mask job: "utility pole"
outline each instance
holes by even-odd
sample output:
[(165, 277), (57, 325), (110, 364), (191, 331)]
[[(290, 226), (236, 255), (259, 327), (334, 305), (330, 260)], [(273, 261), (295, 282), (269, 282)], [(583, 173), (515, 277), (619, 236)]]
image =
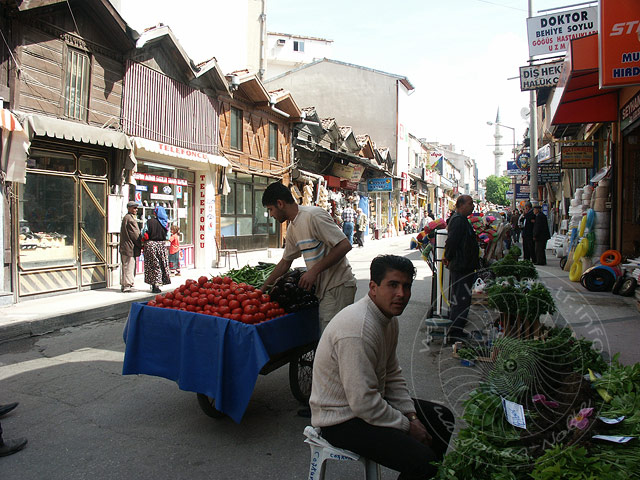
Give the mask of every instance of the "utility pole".
[[(529, 128), (530, 144), (530, 199), (532, 203), (538, 202), (538, 177), (537, 146), (538, 142), (537, 125), (537, 101), (536, 90), (530, 90), (530, 124)], [(528, 16), (529, 18), (533, 17), (533, 0), (528, 0)], [(529, 56), (529, 65), (533, 64), (533, 56)]]

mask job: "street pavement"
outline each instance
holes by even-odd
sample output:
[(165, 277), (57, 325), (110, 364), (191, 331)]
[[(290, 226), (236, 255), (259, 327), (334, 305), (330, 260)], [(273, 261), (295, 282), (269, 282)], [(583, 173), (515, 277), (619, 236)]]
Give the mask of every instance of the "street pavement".
[[(287, 368), (259, 377), (248, 409), (239, 425), (227, 418), (212, 420), (199, 409), (194, 393), (181, 391), (174, 382), (151, 376), (121, 376), (124, 347), (122, 332), (130, 302), (147, 300), (151, 295), (139, 276), (135, 292), (127, 294), (113, 288), (35, 300), (0, 309), (0, 404), (19, 400), (20, 406), (1, 420), (5, 438), (27, 436), (30, 442), (24, 451), (0, 460), (0, 480), (114, 479), (162, 479), (307, 478), (310, 452), (301, 433), (310, 420), (295, 415), (300, 406), (290, 393)], [(367, 293), (370, 261), (376, 254), (391, 253), (410, 257), (418, 269), (410, 303), (400, 319), (399, 359), (411, 390), (416, 397), (443, 402), (460, 418), (464, 399), (476, 385), (484, 369), (463, 367), (451, 355), (451, 348), (436, 342), (427, 345), (422, 321), (429, 307), (432, 276), (418, 252), (408, 249), (410, 235), (366, 242), (365, 248), (355, 248), (347, 255), (358, 281), (357, 299)], [(610, 353), (620, 352), (623, 363), (639, 362), (640, 316), (633, 300), (607, 294), (594, 294), (571, 282), (549, 254), (549, 266), (538, 268), (540, 276), (553, 292), (559, 311), (551, 320), (560, 325), (568, 324), (579, 334), (601, 343), (604, 350)], [(341, 464), (330, 464), (327, 479), (361, 477), (360, 464)], [(280, 260), (281, 250), (240, 254), (240, 264)], [(172, 278), (171, 290), (188, 278), (223, 272), (227, 268), (204, 271), (183, 271), (183, 276)], [(488, 323), (495, 315), (491, 311), (473, 306)], [(397, 474), (383, 468), (383, 480), (396, 478)]]

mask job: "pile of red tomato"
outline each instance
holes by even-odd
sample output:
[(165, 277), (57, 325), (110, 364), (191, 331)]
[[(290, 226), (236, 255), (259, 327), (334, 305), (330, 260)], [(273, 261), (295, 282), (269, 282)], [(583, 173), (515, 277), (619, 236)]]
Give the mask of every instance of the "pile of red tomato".
[(182, 285), (171, 292), (156, 296), (154, 300), (148, 301), (147, 306), (201, 313), (243, 322), (250, 324), (257, 324), (284, 315), (286, 311), (276, 302), (272, 302), (269, 295), (254, 287), (243, 283), (236, 284), (230, 277), (214, 277), (210, 279), (202, 275), (198, 280), (188, 280)]

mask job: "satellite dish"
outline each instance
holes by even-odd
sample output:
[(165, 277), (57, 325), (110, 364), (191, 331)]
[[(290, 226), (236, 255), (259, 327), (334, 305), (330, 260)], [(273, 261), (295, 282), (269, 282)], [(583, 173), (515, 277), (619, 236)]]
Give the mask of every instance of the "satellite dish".
[(529, 108), (525, 107), (523, 107), (520, 112), (521, 118), (525, 120), (527, 120), (529, 119), (529, 115), (530, 113)]

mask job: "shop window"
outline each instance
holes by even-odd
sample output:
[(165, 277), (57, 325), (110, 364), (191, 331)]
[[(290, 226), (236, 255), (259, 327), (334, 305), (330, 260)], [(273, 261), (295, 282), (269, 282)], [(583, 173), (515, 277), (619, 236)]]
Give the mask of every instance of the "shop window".
[(27, 160), (27, 167), (32, 169), (45, 170), (57, 172), (74, 173), (76, 170), (76, 159), (74, 155), (57, 152), (52, 152), (34, 149), (33, 148)]
[(230, 117), (230, 144), (231, 148), (238, 150), (242, 150), (243, 122), (243, 111), (234, 107), (231, 107)]
[(237, 173), (229, 176), (230, 191), (228, 195), (222, 197), (221, 216), (221, 234), (226, 237), (260, 235), (271, 233), (275, 234), (277, 227), (274, 220), (269, 218), (267, 211), (262, 205), (262, 197), (265, 186), (268, 182), (268, 178), (249, 174)]
[(88, 55), (73, 49), (69, 49), (67, 56), (67, 64), (65, 94), (65, 116), (69, 118), (80, 120), (86, 120), (89, 93), (90, 61)]
[(278, 129), (276, 123), (269, 122), (269, 157), (272, 159), (277, 159)]
[(235, 193), (236, 185), (234, 181), (229, 183), (230, 188), (230, 192), (226, 195), (222, 195), (222, 202), (221, 213), (224, 215), (231, 215), (235, 214)]
[(107, 175), (107, 162), (104, 158), (81, 155), (78, 161), (80, 173), (84, 175), (98, 176), (102, 177)]
[(75, 177), (28, 172), (25, 185), (20, 185), (18, 201), (19, 239), (19, 263), (21, 268), (27, 269), (68, 265), (74, 265), (76, 261), (76, 256), (74, 244), (76, 220), (75, 198), (76, 192)]
[(236, 186), (236, 215), (250, 215), (252, 212), (252, 185), (238, 183)]

